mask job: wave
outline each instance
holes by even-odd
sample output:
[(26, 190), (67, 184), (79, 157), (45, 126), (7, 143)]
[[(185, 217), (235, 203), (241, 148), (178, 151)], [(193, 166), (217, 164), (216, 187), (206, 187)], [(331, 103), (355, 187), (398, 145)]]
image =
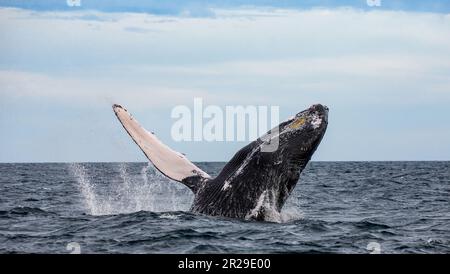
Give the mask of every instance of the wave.
[(11, 215), (47, 215), (54, 214), (53, 212), (49, 212), (37, 207), (15, 207), (8, 210), (6, 210), (0, 211), (0, 216)]
[(370, 220), (363, 220), (355, 223), (353, 224), (358, 228), (365, 230), (380, 229), (387, 229), (392, 228), (388, 225), (380, 223)]

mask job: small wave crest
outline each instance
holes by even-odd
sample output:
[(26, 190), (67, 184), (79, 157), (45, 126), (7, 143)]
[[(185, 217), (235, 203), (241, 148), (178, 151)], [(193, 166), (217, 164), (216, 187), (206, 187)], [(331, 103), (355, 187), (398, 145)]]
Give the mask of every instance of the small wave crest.
[(391, 228), (389, 225), (383, 224), (370, 219), (364, 219), (364, 220), (354, 223), (354, 227), (355, 226), (358, 228), (365, 230), (372, 230), (383, 229), (387, 229)]

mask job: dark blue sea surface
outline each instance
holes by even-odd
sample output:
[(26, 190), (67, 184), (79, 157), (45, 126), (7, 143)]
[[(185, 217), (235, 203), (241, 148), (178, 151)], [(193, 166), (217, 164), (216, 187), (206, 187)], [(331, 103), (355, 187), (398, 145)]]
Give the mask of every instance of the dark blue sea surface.
[[(193, 196), (187, 188), (162, 176), (148, 163), (92, 163), (0, 164), (0, 253), (67, 253), (71, 252), (92, 253), (368, 253), (372, 252), (389, 253), (450, 253), (450, 162), (311, 162), (308, 166), (280, 215), (271, 222), (255, 222), (198, 215), (188, 212)], [(200, 167), (212, 175), (218, 174), (225, 163), (197, 163)]]

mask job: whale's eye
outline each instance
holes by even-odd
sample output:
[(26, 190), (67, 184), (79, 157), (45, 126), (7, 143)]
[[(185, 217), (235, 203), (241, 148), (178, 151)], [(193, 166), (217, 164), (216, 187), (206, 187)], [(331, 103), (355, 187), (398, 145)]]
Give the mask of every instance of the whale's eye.
[(301, 118), (300, 118), (295, 121), (289, 125), (290, 128), (295, 129), (299, 128), (300, 127), (304, 124), (305, 124), (306, 119), (303, 117)]

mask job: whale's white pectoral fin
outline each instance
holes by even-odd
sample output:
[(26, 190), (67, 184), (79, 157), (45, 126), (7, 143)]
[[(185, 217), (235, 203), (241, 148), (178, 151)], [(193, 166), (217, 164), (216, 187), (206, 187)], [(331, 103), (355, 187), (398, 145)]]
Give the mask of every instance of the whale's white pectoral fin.
[(157, 169), (169, 178), (180, 182), (185, 178), (197, 175), (206, 178), (210, 178), (210, 176), (187, 159), (184, 155), (173, 150), (161, 142), (154, 134), (147, 131), (130, 115), (126, 109), (119, 105), (113, 105), (113, 109), (117, 117), (125, 129), (131, 137)]

